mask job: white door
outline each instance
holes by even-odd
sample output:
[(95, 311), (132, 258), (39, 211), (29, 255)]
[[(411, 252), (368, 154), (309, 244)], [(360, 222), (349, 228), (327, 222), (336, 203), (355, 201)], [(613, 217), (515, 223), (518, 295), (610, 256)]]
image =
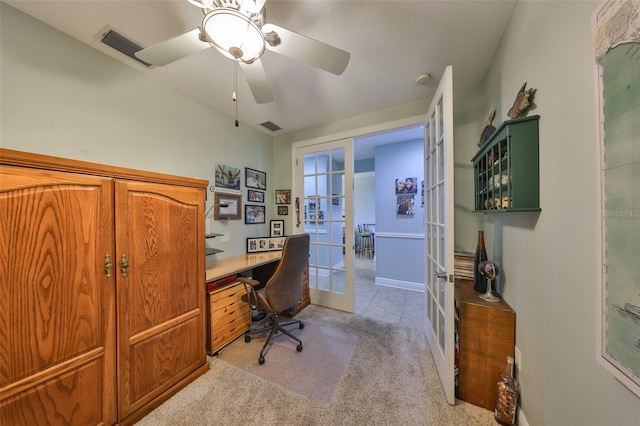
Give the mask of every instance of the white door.
[(354, 312), (353, 233), (353, 211), (352, 206), (353, 176), (352, 139), (344, 139), (338, 141), (296, 148), (295, 183), (293, 188), (295, 200), (294, 210), (296, 229), (295, 233), (309, 233), (311, 238), (309, 266), (309, 287), (311, 303), (349, 312)]
[(425, 209), (424, 213), (425, 239), (425, 248), (426, 320), (425, 331), (449, 405), (455, 403), (454, 360), (454, 230), (453, 119), (453, 94), (452, 67), (448, 66), (445, 71), (428, 111), (425, 126)]

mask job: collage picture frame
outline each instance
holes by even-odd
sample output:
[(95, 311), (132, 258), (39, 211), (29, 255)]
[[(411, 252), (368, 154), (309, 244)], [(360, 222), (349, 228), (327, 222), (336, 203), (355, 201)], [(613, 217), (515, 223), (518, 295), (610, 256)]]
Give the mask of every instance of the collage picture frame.
[(271, 251), (278, 251), (283, 249), (286, 237), (269, 237), (247, 238), (247, 253), (251, 253)]

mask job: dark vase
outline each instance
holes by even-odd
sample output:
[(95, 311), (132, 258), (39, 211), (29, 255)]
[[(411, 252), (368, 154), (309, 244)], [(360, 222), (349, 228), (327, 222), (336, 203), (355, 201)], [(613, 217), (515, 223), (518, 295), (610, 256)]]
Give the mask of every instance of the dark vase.
[(474, 291), (481, 293), (485, 293), (487, 289), (487, 281), (485, 277), (479, 272), (478, 267), (481, 262), (488, 260), (484, 242), (484, 235), (483, 231), (478, 231), (478, 238), (476, 250), (474, 258), (474, 273), (473, 277), (474, 285)]

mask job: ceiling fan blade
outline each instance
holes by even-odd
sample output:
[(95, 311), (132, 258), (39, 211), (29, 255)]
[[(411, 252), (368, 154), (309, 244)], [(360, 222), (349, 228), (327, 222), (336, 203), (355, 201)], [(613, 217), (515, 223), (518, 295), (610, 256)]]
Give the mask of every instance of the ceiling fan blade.
[(144, 61), (153, 65), (162, 66), (170, 63), (182, 58), (210, 47), (209, 43), (201, 41), (199, 37), (201, 31), (198, 27), (176, 37), (158, 43), (135, 53), (136, 57)]
[(267, 23), (262, 27), (262, 31), (265, 35), (273, 31), (278, 34), (281, 42), (273, 47), (269, 42), (265, 46), (270, 50), (332, 73), (338, 75), (342, 74), (348, 64), (350, 57), (350, 53), (308, 37), (286, 29), (273, 24)]
[(256, 103), (261, 104), (267, 103), (273, 101), (274, 99), (264, 68), (260, 59), (256, 59), (253, 63), (249, 64), (239, 62), (240, 66), (256, 102)]

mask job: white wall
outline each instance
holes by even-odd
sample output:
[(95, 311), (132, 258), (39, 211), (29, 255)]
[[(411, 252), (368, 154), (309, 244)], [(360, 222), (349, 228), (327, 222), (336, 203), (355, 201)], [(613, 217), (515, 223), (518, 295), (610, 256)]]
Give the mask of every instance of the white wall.
[(364, 173), (356, 173), (354, 176), (354, 192), (353, 203), (355, 212), (354, 213), (354, 226), (358, 224), (375, 224), (376, 218), (375, 201), (376, 197), (375, 186), (375, 172), (366, 172)]
[[(264, 171), (271, 177), (273, 159), (272, 138), (246, 125), (234, 127), (232, 118), (157, 82), (147, 76), (43, 24), (0, 2), (2, 48), (1, 55), (1, 118), (0, 144), (5, 148), (146, 170), (206, 179), (214, 183), (214, 165), (221, 163), (241, 168), (248, 167)], [(217, 258), (245, 253), (246, 236), (269, 236), (268, 219), (266, 225), (244, 225), (244, 221), (214, 221), (213, 232), (230, 232), (231, 243), (213, 240), (210, 244), (224, 250)], [(271, 218), (275, 218), (274, 186), (270, 181), (265, 198)], [(213, 194), (208, 192), (208, 207), (213, 203)], [(243, 183), (243, 200), (247, 197)]]
[[(413, 140), (375, 147), (376, 180), (376, 203), (375, 207), (376, 221), (376, 282), (399, 287), (424, 290), (424, 210), (421, 206), (420, 182), (423, 180), (424, 170), (423, 160), (424, 140)], [(405, 179), (409, 177), (414, 178), (414, 184), (417, 189), (414, 199), (414, 215), (396, 215), (396, 204), (395, 181), (399, 178)]]
[(594, 73), (591, 45), (591, 14), (599, 3), (594, 1), (519, 1), (486, 80), (486, 111), (491, 104), (497, 106), (496, 123), (503, 121), (521, 85), (526, 81), (529, 87), (537, 88), (534, 114), (540, 114), (540, 172), (541, 213), (492, 214), (485, 217), (485, 239), (490, 257), (496, 258), (504, 271), (505, 298), (516, 312), (516, 343), (522, 354), (522, 369), (520, 376), (523, 411), (530, 425), (640, 425), (640, 400), (596, 363), (596, 323), (598, 316), (596, 302), (597, 223), (596, 186), (596, 141)]

